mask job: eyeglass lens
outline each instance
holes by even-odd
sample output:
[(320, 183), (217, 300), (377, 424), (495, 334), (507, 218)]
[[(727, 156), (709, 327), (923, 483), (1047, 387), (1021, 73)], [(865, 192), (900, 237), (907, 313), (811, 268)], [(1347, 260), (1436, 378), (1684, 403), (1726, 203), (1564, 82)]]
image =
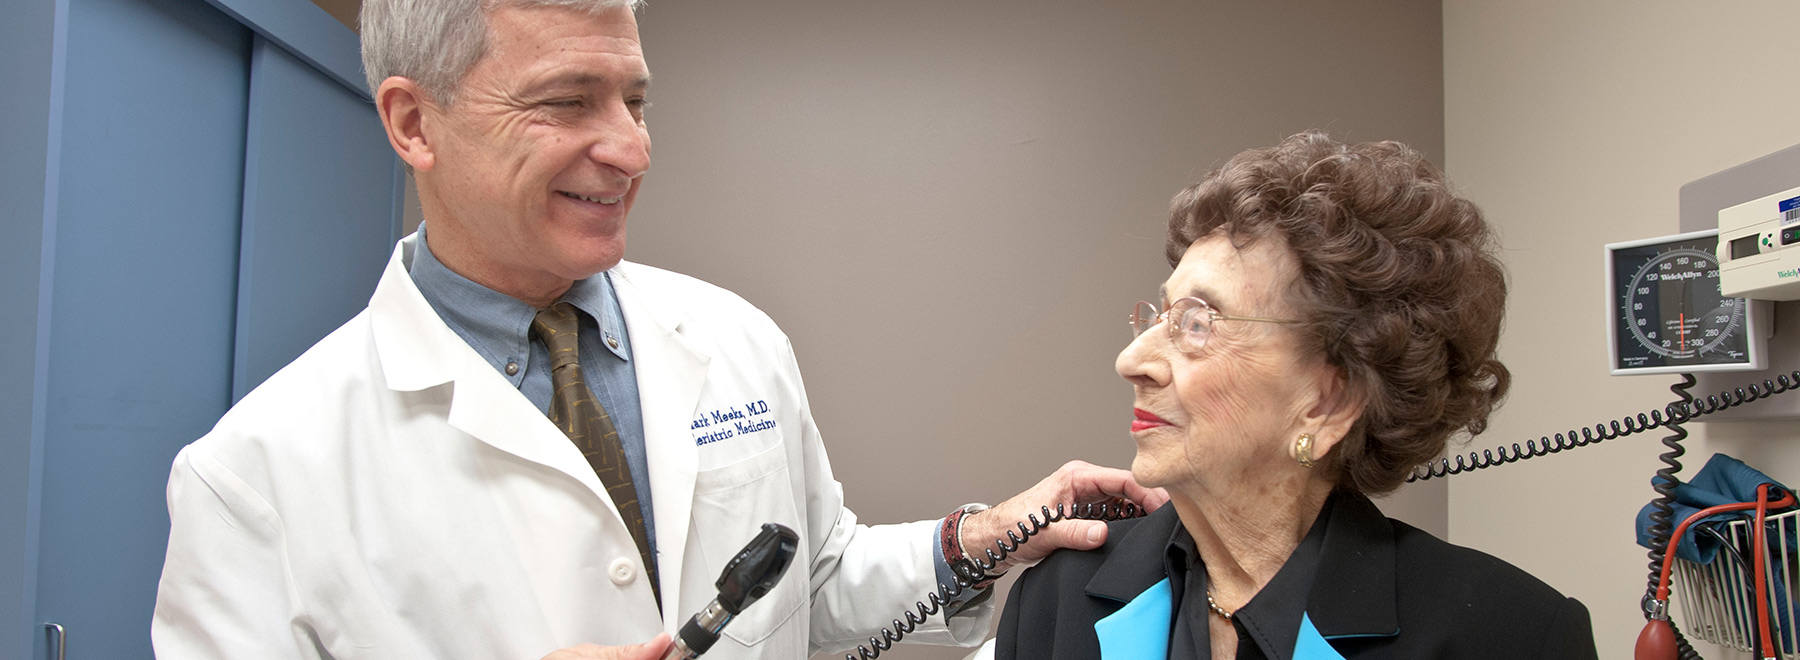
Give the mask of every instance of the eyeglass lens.
[(1134, 336), (1140, 335), (1158, 322), (1159, 312), (1154, 304), (1140, 300), (1135, 306), (1130, 320)]
[(1186, 351), (1197, 351), (1209, 338), (1212, 318), (1209, 307), (1196, 299), (1185, 298), (1172, 305), (1165, 318), (1153, 303), (1138, 301), (1130, 320), (1136, 337), (1140, 335), (1161, 320), (1166, 320), (1172, 325), (1168, 328), (1170, 340)]

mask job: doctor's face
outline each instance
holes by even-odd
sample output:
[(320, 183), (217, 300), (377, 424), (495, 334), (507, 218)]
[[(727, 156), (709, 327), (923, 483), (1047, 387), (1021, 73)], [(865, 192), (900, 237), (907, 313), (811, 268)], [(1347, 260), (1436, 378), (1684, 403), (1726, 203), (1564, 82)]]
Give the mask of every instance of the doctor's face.
[(465, 77), (451, 106), (428, 106), (425, 117), (428, 129), (435, 125), (434, 193), (443, 207), (430, 219), (432, 249), (450, 266), (473, 280), (529, 301), (533, 295), (559, 296), (569, 283), (613, 267), (623, 257), (627, 216), (649, 164), (650, 142), (644, 117), (649, 76), (633, 15), (628, 8), (615, 8), (596, 15), (560, 8), (506, 6), (490, 12), (490, 48)]

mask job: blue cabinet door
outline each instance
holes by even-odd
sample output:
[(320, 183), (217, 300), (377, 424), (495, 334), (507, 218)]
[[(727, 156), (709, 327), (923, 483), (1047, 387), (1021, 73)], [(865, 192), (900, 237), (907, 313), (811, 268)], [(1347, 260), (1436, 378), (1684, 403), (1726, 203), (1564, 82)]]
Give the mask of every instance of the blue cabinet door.
[[(148, 626), (168, 525), (160, 488), (176, 450), (208, 429), (230, 402), (231, 347), (235, 316), (250, 30), (199, 1), (68, 0), (58, 154), (47, 220), (48, 334), (41, 387), (42, 425), (36, 618), (63, 624), (71, 633), (68, 658), (150, 658)], [(46, 639), (39, 634), (35, 658), (47, 657)]]
[(397, 240), (405, 173), (391, 148), (371, 103), (272, 41), (259, 37), (254, 45), (245, 165), (243, 226), (232, 398), (234, 402), (365, 306)]
[(169, 526), (162, 492), (174, 453), (206, 432), (232, 401), (364, 306), (399, 229), (403, 178), (355, 72), (355, 36), (304, 0), (28, 0), (54, 6), (54, 54), (46, 59), (45, 148), (34, 155), (0, 154), (0, 164), (13, 169), (35, 156), (42, 166), (41, 219), (10, 217), (0, 227), (0, 243), (36, 266), (35, 277), (0, 283), (0, 294), (19, 314), (0, 320), (4, 336), (31, 336), (29, 367), (0, 375), (3, 391), (29, 391), (27, 422), (0, 424), (0, 456), (24, 459), (25, 487), (0, 487), (0, 589), (24, 612), (1, 607), (0, 657), (48, 657), (54, 650), (43, 624), (57, 622), (70, 634), (66, 657), (80, 659), (150, 658), (149, 624)]

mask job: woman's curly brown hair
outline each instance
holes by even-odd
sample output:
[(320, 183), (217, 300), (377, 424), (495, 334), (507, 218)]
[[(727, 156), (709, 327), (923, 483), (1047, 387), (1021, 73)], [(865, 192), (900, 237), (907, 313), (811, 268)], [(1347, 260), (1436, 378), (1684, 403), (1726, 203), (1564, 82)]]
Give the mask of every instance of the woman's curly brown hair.
[(1294, 135), (1275, 147), (1245, 151), (1173, 198), (1166, 257), (1175, 266), (1193, 242), (1215, 231), (1224, 230), (1239, 248), (1262, 238), (1279, 237), (1299, 267), (1286, 300), (1306, 323), (1311, 341), (1367, 403), (1357, 424), (1327, 460), (1339, 472), (1338, 486), (1376, 495), (1396, 489), (1414, 467), (1442, 454), (1449, 437), (1460, 430), (1479, 435), (1508, 388), (1511, 374), (1495, 357), (1506, 295), (1505, 271), (1492, 253), (1493, 239), (1478, 207), (1452, 191), (1442, 172), (1409, 147), (1394, 141), (1344, 145), (1316, 131)]

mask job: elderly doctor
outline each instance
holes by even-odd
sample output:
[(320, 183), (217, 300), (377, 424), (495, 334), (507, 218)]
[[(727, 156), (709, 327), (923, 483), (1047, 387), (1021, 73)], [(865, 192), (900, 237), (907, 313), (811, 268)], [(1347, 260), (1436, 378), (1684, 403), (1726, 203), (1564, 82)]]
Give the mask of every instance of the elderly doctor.
[[(733, 623), (708, 658), (800, 658), (864, 641), (950, 574), (946, 560), (987, 545), (1039, 504), (1125, 496), (1154, 507), (1164, 497), (1141, 490), (1122, 472), (1074, 463), (995, 509), (906, 524), (864, 527), (843, 506), (787, 340), (766, 315), (727, 291), (681, 275), (622, 261), (627, 214), (651, 161), (644, 113), (649, 80), (631, 3), (621, 0), (367, 0), (361, 17), (365, 67), (390, 144), (415, 172), (427, 227), (400, 242), (366, 309), (252, 392), (175, 460), (167, 493), (173, 525), (151, 633), (158, 657), (172, 659), (403, 659), (656, 658), (680, 625), (715, 596), (713, 581), (734, 552), (770, 520), (800, 533), (799, 556), (780, 584)], [(939, 644), (973, 643), (987, 630), (992, 603), (981, 593), (908, 638)], [(1027, 561), (1057, 547), (1096, 548), (1106, 534), (1103, 523), (1054, 525), (1018, 557)]]

